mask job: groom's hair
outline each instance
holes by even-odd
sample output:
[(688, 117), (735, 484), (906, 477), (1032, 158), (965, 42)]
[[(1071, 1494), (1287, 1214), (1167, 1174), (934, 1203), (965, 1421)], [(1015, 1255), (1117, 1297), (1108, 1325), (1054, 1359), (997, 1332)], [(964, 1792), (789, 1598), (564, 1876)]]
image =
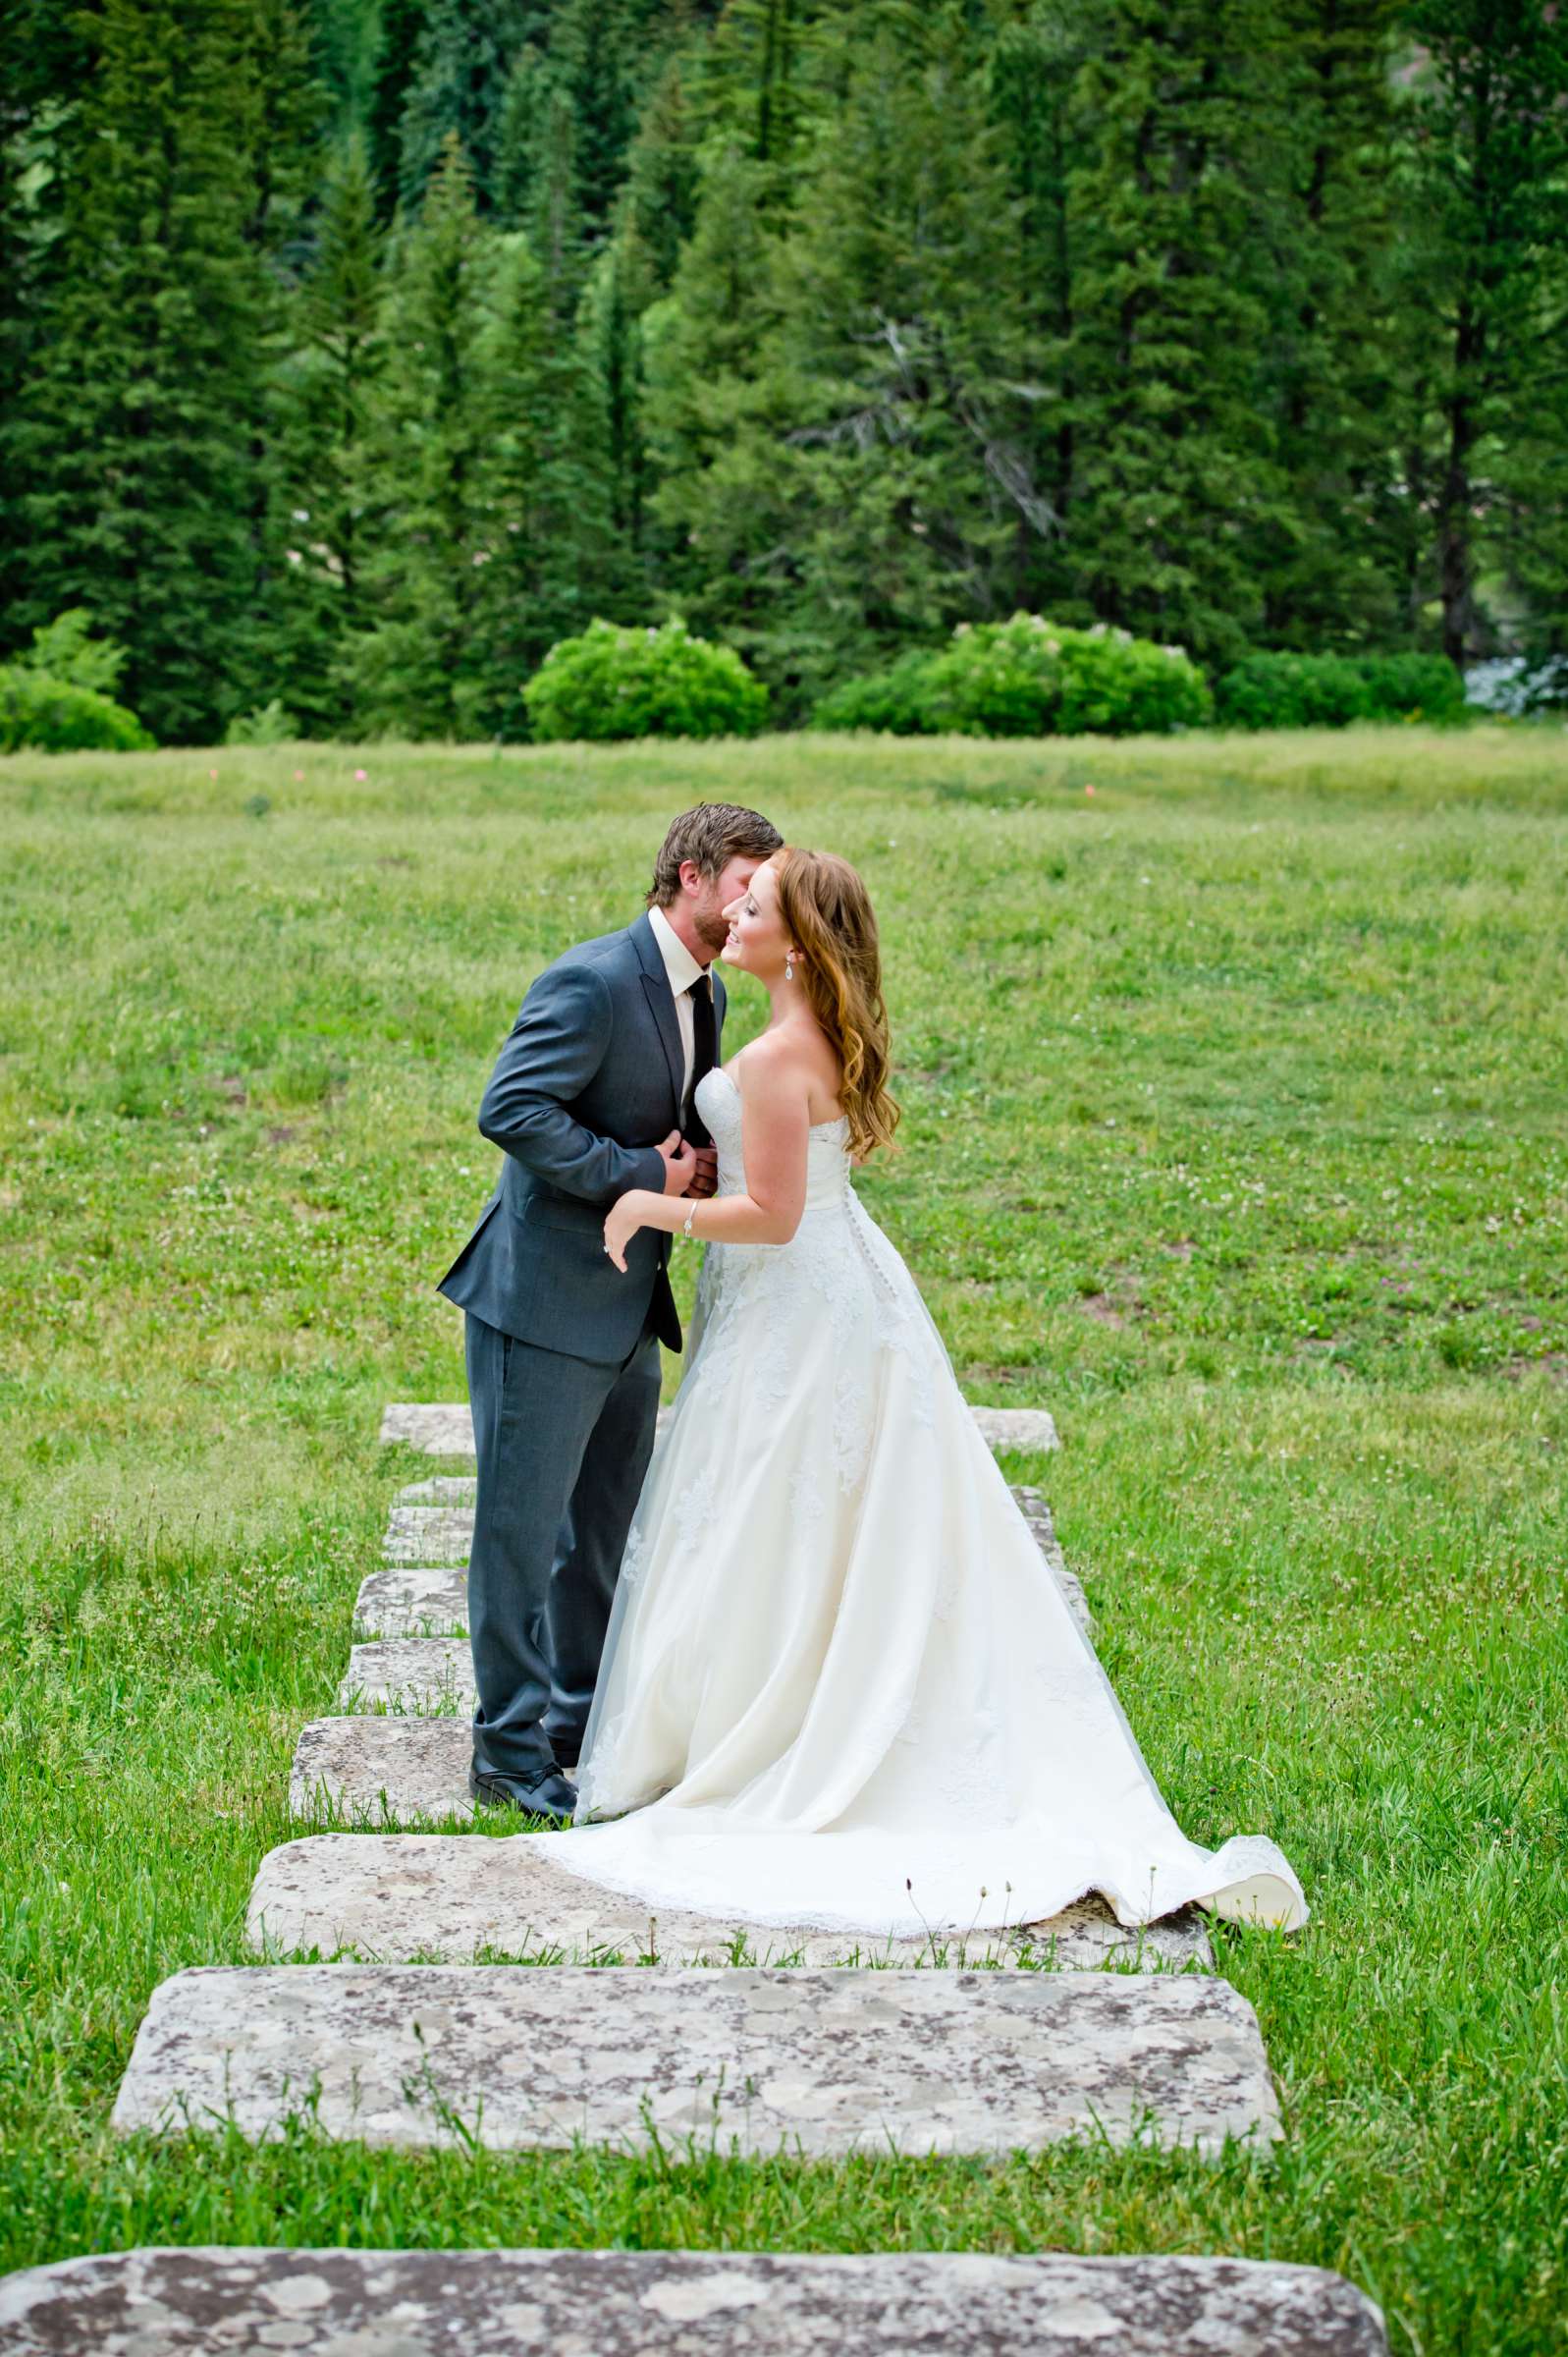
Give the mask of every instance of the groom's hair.
[(706, 879), (716, 879), (731, 859), (745, 855), (764, 860), (783, 846), (784, 839), (768, 820), (749, 807), (708, 802), (683, 812), (670, 827), (655, 860), (652, 884), (645, 897), (649, 906), (669, 907), (680, 890), (679, 873), (683, 861), (692, 860)]

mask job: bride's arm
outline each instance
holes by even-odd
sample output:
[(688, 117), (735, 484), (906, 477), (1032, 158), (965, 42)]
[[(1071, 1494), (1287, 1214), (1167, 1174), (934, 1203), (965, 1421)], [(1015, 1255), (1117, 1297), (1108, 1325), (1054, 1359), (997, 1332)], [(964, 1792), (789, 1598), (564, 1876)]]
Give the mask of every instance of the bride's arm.
[(753, 1043), (734, 1068), (743, 1113), (743, 1156), (749, 1191), (700, 1200), (632, 1189), (620, 1197), (605, 1220), (605, 1246), (618, 1267), (625, 1268), (625, 1246), (640, 1228), (733, 1243), (782, 1245), (793, 1238), (804, 1207), (810, 1108), (808, 1075), (789, 1056), (765, 1039)]

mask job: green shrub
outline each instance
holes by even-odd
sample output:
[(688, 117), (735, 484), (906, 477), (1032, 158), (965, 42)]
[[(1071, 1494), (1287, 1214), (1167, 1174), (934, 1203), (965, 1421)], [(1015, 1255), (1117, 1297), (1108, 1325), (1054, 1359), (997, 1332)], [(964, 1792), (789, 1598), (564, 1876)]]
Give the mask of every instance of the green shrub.
[(582, 634), (558, 642), (521, 691), (535, 737), (544, 740), (619, 740), (659, 735), (691, 738), (754, 735), (766, 719), (768, 692), (733, 650), (692, 636), (684, 621), (676, 617), (658, 628), (622, 629), (597, 618)]
[(243, 746), (267, 746), (297, 740), (300, 734), (297, 722), (277, 697), (265, 705), (231, 720), (225, 734), (225, 744)]
[(870, 730), (901, 735), (931, 734), (937, 724), (932, 716), (930, 672), (936, 658), (928, 651), (913, 651), (902, 656), (891, 668), (842, 683), (818, 701), (812, 712), (811, 726), (826, 730)]
[(1355, 721), (1422, 719), (1444, 722), (1462, 717), (1465, 685), (1457, 671), (1442, 657), (1404, 652), (1363, 657), (1260, 651), (1223, 673), (1216, 688), (1217, 715), (1222, 725), (1250, 729), (1347, 725)]
[(1154, 733), (1202, 724), (1211, 714), (1210, 692), (1202, 674), (1182, 649), (1140, 639), (1103, 624), (1081, 630), (1020, 611), (1004, 623), (957, 626), (947, 646), (934, 653), (906, 656), (889, 671), (846, 684), (820, 702), (813, 717), (819, 726), (885, 728), (905, 734), (945, 731), (984, 737)]
[(930, 700), (938, 727), (977, 736), (1165, 733), (1204, 722), (1210, 715), (1210, 692), (1202, 674), (1180, 647), (1162, 645), (1101, 623), (1081, 630), (1022, 611), (1001, 624), (957, 627), (949, 646), (931, 664)]
[(11, 752), (23, 747), (46, 750), (97, 749), (118, 750), (153, 749), (154, 740), (131, 711), (91, 688), (58, 679), (24, 665), (0, 668), (0, 751)]
[(1355, 665), (1366, 683), (1375, 718), (1419, 719), (1439, 723), (1458, 721), (1463, 717), (1466, 693), (1464, 677), (1445, 656), (1406, 652), (1358, 658)]
[(1223, 673), (1216, 685), (1216, 714), (1221, 725), (1253, 730), (1320, 726), (1341, 726), (1372, 716), (1372, 699), (1356, 664), (1338, 655), (1258, 651)]

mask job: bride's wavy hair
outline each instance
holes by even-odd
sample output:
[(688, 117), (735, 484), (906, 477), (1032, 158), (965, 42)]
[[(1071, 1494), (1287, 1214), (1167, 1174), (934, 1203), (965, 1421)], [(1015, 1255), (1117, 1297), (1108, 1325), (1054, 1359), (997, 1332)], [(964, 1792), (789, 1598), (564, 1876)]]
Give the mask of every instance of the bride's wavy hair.
[(861, 1163), (877, 1148), (890, 1146), (901, 1111), (889, 1092), (890, 1035), (882, 985), (878, 930), (869, 896), (857, 870), (838, 856), (788, 845), (771, 856), (782, 921), (803, 958), (800, 979), (809, 1007), (834, 1049), (841, 1067), (840, 1098), (849, 1123), (851, 1154)]

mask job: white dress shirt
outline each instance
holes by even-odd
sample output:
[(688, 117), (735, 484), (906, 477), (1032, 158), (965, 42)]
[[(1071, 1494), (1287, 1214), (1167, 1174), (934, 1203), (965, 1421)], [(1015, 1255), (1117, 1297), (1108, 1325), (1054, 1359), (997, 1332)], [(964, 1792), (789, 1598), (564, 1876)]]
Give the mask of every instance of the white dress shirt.
[(678, 936), (660, 907), (654, 905), (647, 912), (673, 993), (683, 1053), (682, 1113), (691, 1091), (694, 1063), (694, 1015), (690, 991), (709, 969), (701, 965)]

